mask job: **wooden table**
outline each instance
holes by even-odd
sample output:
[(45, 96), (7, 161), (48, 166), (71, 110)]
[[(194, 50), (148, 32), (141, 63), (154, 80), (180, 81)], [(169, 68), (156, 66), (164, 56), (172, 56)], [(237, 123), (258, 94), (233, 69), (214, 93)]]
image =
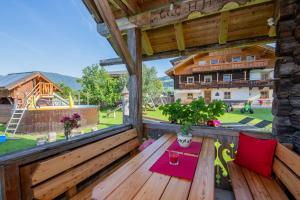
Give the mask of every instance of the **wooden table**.
[(202, 142), (202, 149), (200, 153), (195, 176), (192, 182), (187, 180), (152, 172), (148, 170), (165, 151), (176, 139), (175, 135), (168, 134), (163, 136), (154, 143), (133, 158), (93, 188), (92, 198), (98, 200), (102, 199), (119, 200), (139, 199), (146, 200), (165, 199), (178, 200), (191, 199), (214, 200), (214, 161), (215, 157), (214, 140), (210, 138), (193, 137), (193, 140)]

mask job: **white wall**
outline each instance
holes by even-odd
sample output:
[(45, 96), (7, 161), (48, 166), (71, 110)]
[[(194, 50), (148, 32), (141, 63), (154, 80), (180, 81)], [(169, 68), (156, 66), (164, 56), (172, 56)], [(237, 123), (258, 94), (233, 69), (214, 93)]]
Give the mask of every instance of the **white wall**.
[(250, 70), (250, 80), (261, 80), (262, 78), (262, 73), (267, 73), (269, 74), (269, 78), (272, 79), (274, 78), (274, 69), (258, 69), (254, 70)]
[[(246, 101), (249, 97), (249, 89), (248, 87), (245, 87), (241, 88), (228, 88), (212, 89), (212, 100), (216, 99), (220, 100), (224, 100), (224, 92), (231, 92), (231, 99), (227, 99), (229, 100), (244, 101)], [(217, 92), (218, 92), (220, 96), (215, 96)]]
[[(212, 89), (212, 95), (211, 93), (212, 100), (224, 100), (224, 92), (231, 92), (231, 99), (227, 99), (225, 100), (239, 101), (243, 101), (252, 100), (253, 104), (257, 105), (259, 104), (258, 100), (260, 97), (260, 91), (258, 87), (257, 87), (250, 89), (248, 87), (244, 87), (242, 88), (228, 88)], [(175, 90), (174, 93), (175, 100), (180, 99), (184, 102), (187, 103), (191, 101), (187, 99), (187, 95), (188, 93), (192, 93), (193, 94), (193, 98), (204, 97), (204, 91), (203, 89), (199, 89), (197, 90)], [(270, 105), (273, 99), (273, 91), (272, 89), (268, 89), (269, 90), (269, 99), (266, 100)], [(217, 91), (219, 94), (219, 96), (216, 96)], [(268, 88), (264, 88), (265, 89), (267, 89)]]

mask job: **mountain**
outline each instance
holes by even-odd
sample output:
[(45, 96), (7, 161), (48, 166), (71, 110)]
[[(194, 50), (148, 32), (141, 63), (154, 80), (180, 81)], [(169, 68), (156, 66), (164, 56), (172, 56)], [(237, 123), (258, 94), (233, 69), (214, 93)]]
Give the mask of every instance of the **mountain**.
[(165, 76), (158, 78), (162, 81), (163, 85), (165, 91), (173, 91), (174, 89), (174, 83), (173, 79), (172, 79), (168, 76)]
[(74, 90), (78, 90), (77, 91), (81, 90), (81, 86), (79, 82), (78, 84), (78, 78), (70, 76), (60, 74), (56, 73), (48, 72), (40, 72), (53, 82), (57, 84), (62, 83), (63, 83), (68, 86)]

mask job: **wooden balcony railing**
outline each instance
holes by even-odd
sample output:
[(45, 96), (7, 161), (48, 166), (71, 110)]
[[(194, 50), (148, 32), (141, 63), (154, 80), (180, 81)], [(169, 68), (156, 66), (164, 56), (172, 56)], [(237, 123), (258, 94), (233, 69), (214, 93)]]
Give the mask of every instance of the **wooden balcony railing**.
[(195, 64), (192, 70), (195, 73), (200, 72), (219, 71), (229, 70), (242, 69), (251, 69), (256, 68), (273, 67), (274, 63), (271, 59), (260, 59), (262, 60), (248, 61), (235, 62), (225, 63), (213, 64), (203, 65)]
[(212, 88), (226, 88), (245, 87), (251, 87), (249, 88), (258, 87), (272, 87), (273, 85), (273, 81), (272, 79), (264, 80), (246, 80), (234, 79), (236, 80), (228, 81), (217, 81), (207, 82), (203, 82), (185, 83), (187, 82), (181, 83), (179, 84), (179, 88), (177, 89), (193, 89)]
[(51, 96), (53, 95), (54, 85), (51, 83), (46, 83), (42, 82), (40, 83), (39, 84), (39, 89), (40, 95)]

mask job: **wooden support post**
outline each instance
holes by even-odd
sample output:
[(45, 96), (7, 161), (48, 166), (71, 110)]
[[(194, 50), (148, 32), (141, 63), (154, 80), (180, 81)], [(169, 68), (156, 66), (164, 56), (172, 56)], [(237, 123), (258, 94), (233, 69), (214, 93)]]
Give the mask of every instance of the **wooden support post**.
[(229, 11), (224, 11), (226, 12), (222, 12), (220, 16), (221, 18), (219, 29), (219, 44), (225, 44), (227, 42), (228, 30), (229, 14), (230, 14)]
[(15, 164), (11, 164), (13, 165), (5, 166), (4, 171), (5, 175), (4, 180), (5, 178), (5, 195), (7, 200), (16, 200), (21, 199), (20, 182), (19, 166)]
[(128, 48), (122, 37), (122, 35), (117, 25), (116, 20), (110, 7), (108, 0), (94, 0), (95, 4), (99, 11), (111, 34), (113, 43), (114, 43), (120, 55), (125, 62), (129, 73), (132, 73), (134, 67), (134, 63), (130, 54), (128, 50)]
[(181, 51), (185, 50), (185, 45), (184, 34), (182, 26), (182, 23), (177, 23), (174, 25), (176, 38), (178, 50)]
[(150, 41), (146, 31), (143, 31), (142, 34), (142, 46), (146, 54), (149, 56), (153, 55), (154, 51), (153, 53), (153, 49)]
[(141, 30), (137, 28), (133, 28), (133, 29), (128, 30), (127, 37), (128, 45), (130, 53), (134, 61), (134, 67), (132, 73), (129, 74), (129, 117), (133, 127), (137, 129), (138, 137), (140, 141), (142, 141), (143, 135), (142, 109), (142, 53), (141, 34)]
[(6, 199), (5, 186), (5, 171), (4, 166), (0, 166), (0, 199), (4, 199), (2, 200)]

